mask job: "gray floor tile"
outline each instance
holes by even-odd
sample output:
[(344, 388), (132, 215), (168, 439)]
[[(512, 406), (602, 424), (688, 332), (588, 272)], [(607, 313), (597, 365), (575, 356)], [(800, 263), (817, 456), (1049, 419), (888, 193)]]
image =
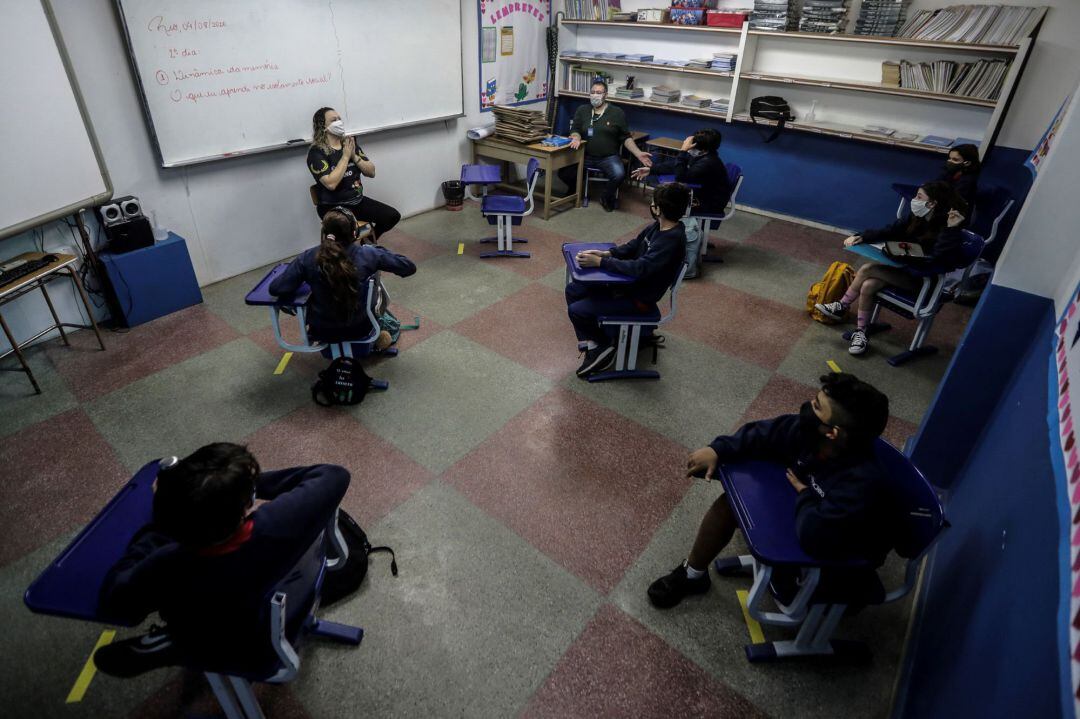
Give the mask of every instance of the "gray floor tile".
[(724, 251), (722, 264), (704, 264), (703, 277), (710, 281), (801, 309), (805, 308), (806, 296), (812, 284), (821, 280), (827, 268), (823, 265), (817, 265), (748, 245), (740, 244)]
[(604, 211), (597, 199), (587, 207), (571, 209), (551, 216), (547, 221), (535, 214), (527, 218), (527, 222), (547, 231), (557, 233), (575, 242), (613, 242), (624, 235), (645, 225), (647, 220), (629, 213), (617, 211), (609, 213)]
[[(883, 607), (872, 607), (842, 622), (836, 637), (868, 641), (874, 650), (874, 662), (868, 667), (832, 666), (827, 663), (799, 662), (752, 666), (745, 658), (744, 646), (751, 641), (735, 591), (750, 589), (750, 578), (720, 578), (712, 571), (713, 586), (705, 596), (689, 598), (673, 609), (662, 611), (650, 606), (646, 593), (648, 585), (685, 559), (703, 513), (721, 492), (720, 483), (697, 481), (608, 599), (657, 633), (685, 655), (775, 717), (887, 717), (893, 678), (896, 672), (910, 604), (907, 600)], [(764, 626), (766, 640), (791, 639), (795, 634), (785, 628)], [(726, 556), (748, 552), (740, 534), (722, 554)], [(889, 566), (887, 583), (899, 580), (897, 567)]]
[(202, 288), (203, 299), (207, 307), (238, 331), (244, 334), (269, 326), (270, 322), (269, 313), (265, 307), (248, 306), (244, 302), (244, 298), (247, 294), (270, 269), (278, 263), (274, 263)]
[(860, 357), (853, 357), (848, 352), (848, 343), (842, 339), (843, 332), (853, 328), (852, 324), (829, 326), (810, 321), (811, 326), (802, 336), (778, 369), (779, 373), (812, 386), (816, 385), (827, 360), (833, 359), (843, 371), (852, 373), (872, 384), (890, 398), (890, 414), (918, 425), (925, 413), (947, 368), (950, 355), (944, 352), (933, 356), (916, 359), (901, 367), (893, 367), (886, 362), (886, 358), (906, 349), (906, 344), (900, 344), (886, 333), (871, 337), (869, 351)]
[(752, 235), (769, 222), (771, 218), (739, 209), (732, 218), (721, 223), (720, 227), (713, 232), (714, 237), (735, 242), (740, 242)]
[(416, 461), (436, 473), (444, 471), (506, 422), (550, 389), (552, 383), (542, 376), (450, 331), (444, 331), (401, 353), (397, 358), (381, 362), (368, 373), (391, 382), (389, 391), (369, 394), (363, 403), (350, 410), (364, 425), (392, 443)]
[(411, 217), (401, 222), (396, 229), (418, 239), (426, 241), (443, 248), (455, 248), (459, 242), (475, 242), (485, 237), (495, 236), (495, 226), (489, 224), (481, 214), (479, 203), (466, 203), (462, 211), (450, 212), (440, 208)]
[(368, 578), (358, 595), (325, 612), (326, 619), (363, 625), (367, 635), (358, 649), (308, 645), (301, 676), (293, 688), (313, 717), (509, 717), (519, 712), (599, 606), (600, 598), (590, 588), (442, 483), (434, 481), (369, 530), (372, 541), (395, 547), (401, 575), (392, 579), (385, 559), (375, 554)]
[(206, 443), (216, 441), (236, 441), (310, 400), (309, 380), (296, 373), (272, 374), (279, 360), (245, 338), (241, 338), (143, 379), (87, 404), (85, 410), (128, 469), (135, 470), (151, 458), (170, 455), (182, 456)]
[(43, 344), (25, 348), (23, 352), (41, 389), (42, 394), (36, 394), (26, 374), (21, 371), (21, 366), (13, 354), (4, 360), (0, 377), (0, 406), (3, 410), (0, 414), (0, 437), (8, 436), (24, 428), (72, 408), (77, 405), (77, 401), (45, 352)]
[(384, 280), (394, 302), (401, 304), (444, 326), (449, 326), (470, 316), (527, 285), (528, 280), (507, 269), (502, 269), (493, 264), (504, 260), (482, 260), (462, 255), (451, 255), (432, 259), (424, 263), (412, 277), (404, 278), (384, 275)]
[(566, 285), (565, 267), (561, 267), (540, 278), (538, 282), (559, 291), (563, 291)]
[[(657, 368), (661, 374), (660, 380), (623, 380), (594, 383), (585, 382), (572, 375), (563, 381), (565, 386), (692, 449), (702, 446), (718, 434), (731, 430), (770, 377), (767, 370), (727, 356), (702, 345), (666, 332), (666, 346), (659, 354)], [(639, 367), (651, 368), (651, 351), (645, 350), (639, 355)]]

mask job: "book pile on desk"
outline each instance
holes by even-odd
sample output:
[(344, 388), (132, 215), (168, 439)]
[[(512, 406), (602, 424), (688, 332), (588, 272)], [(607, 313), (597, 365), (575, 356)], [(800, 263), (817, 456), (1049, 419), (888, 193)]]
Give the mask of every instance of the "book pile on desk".
[(731, 53), (715, 53), (710, 63), (710, 69), (727, 72), (733, 72), (735, 68), (737, 58), (737, 54)]
[(710, 106), (713, 101), (709, 98), (702, 97), (692, 94), (681, 97), (681, 105), (698, 109), (704, 108)]
[[(901, 60), (899, 67), (900, 77), (899, 86), (922, 91), (962, 96), (988, 100), (996, 100), (999, 94), (1010, 64), (1004, 59), (985, 59), (967, 63), (942, 60), (925, 63), (911, 63)], [(883, 77), (886, 70), (883, 64)]]
[(1041, 18), (1045, 8), (1001, 5), (968, 5), (951, 6), (933, 10), (922, 10), (913, 15), (896, 34), (900, 37), (940, 41), (1001, 45), (1016, 45), (1030, 34)]
[(848, 9), (848, 0), (803, 0), (802, 13), (799, 22), (799, 30), (802, 32), (832, 34), (843, 32), (846, 26)]
[(497, 136), (525, 143), (532, 143), (540, 141), (548, 137), (550, 133), (550, 128), (544, 113), (539, 111), (533, 111), (495, 105), (492, 110), (495, 117), (495, 132)]
[(907, 6), (910, 0), (863, 0), (855, 27), (855, 34), (860, 35), (889, 36), (895, 36), (898, 30), (904, 23), (906, 16)]
[(643, 98), (645, 93), (643, 89), (638, 87), (628, 88), (625, 85), (616, 87), (615, 92), (617, 98), (634, 99)]
[(663, 85), (652, 87), (650, 99), (653, 102), (668, 104), (674, 104), (678, 102), (681, 94), (679, 90)]
[(750, 21), (750, 30), (786, 31), (794, 29), (796, 25), (796, 14), (793, 0), (755, 0), (753, 12)]

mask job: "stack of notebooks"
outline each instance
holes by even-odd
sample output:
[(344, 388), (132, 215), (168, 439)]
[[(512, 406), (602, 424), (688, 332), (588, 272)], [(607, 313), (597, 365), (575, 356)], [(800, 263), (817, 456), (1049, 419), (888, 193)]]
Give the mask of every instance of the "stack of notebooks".
[(715, 53), (710, 63), (710, 69), (726, 72), (733, 72), (735, 68), (737, 58), (737, 54), (727, 53)]
[(895, 36), (898, 30), (904, 23), (907, 7), (910, 0), (863, 0), (855, 27), (855, 34), (862, 35), (889, 36)]
[(689, 60), (686, 67), (690, 69), (695, 69), (702, 70), (709, 69), (713, 58), (699, 58)]
[(691, 94), (691, 95), (682, 96), (681, 105), (698, 109), (705, 108), (711, 105), (713, 101), (709, 98), (706, 98)]
[[(563, 0), (563, 6), (566, 19), (606, 21), (610, 19), (628, 20), (627, 13), (622, 13), (621, 0)], [(616, 18), (616, 14), (620, 16)]]
[(903, 25), (896, 35), (902, 37), (940, 41), (1014, 46), (1031, 33), (1043, 15), (1045, 8), (1001, 5), (954, 5), (945, 8), (919, 11)]
[(653, 62), (654, 56), (650, 54), (627, 54), (623, 56), (624, 60), (632, 62)]
[(550, 127), (543, 112), (526, 110), (495, 105), (493, 111), (495, 118), (495, 135), (524, 143), (535, 143), (548, 137), (550, 133)]
[(793, 0), (755, 0), (753, 12), (750, 22), (750, 28), (755, 30), (784, 31), (793, 30), (796, 26), (796, 14)]
[[(997, 100), (1010, 64), (1003, 59), (985, 59), (969, 63), (959, 63), (952, 61), (942, 60), (926, 63), (910, 63), (902, 60), (899, 65), (899, 86), (924, 91), (990, 100)], [(883, 81), (885, 73), (885, 68), (883, 63)]]
[(703, 109), (719, 113), (727, 114), (729, 107), (729, 101), (725, 98), (719, 98), (712, 101), (709, 106)]
[(662, 85), (652, 87), (650, 99), (653, 102), (668, 104), (673, 104), (679, 102), (681, 92), (677, 89)]
[(802, 15), (799, 21), (799, 30), (803, 32), (833, 34), (844, 32), (847, 21), (848, 0), (803, 0), (802, 9)]
[(901, 67), (899, 62), (886, 61), (882, 63), (882, 85), (893, 87), (901, 87)]
[(644, 98), (644, 90), (638, 87), (628, 88), (625, 86), (618, 86), (615, 91), (615, 95), (620, 98), (631, 99)]
[(590, 92), (593, 82), (598, 78), (603, 80), (610, 86), (612, 83), (612, 76), (600, 70), (564, 65), (563, 82), (563, 87), (567, 90), (574, 92), (585, 93)]

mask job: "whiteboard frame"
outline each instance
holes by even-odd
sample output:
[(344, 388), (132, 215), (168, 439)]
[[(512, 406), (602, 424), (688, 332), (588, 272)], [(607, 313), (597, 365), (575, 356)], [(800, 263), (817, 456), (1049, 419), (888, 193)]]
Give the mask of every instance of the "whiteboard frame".
[[(280, 150), (310, 145), (312, 138), (307, 136), (265, 146), (166, 163), (164, 157), (140, 74), (123, 7), (123, 0), (115, 0), (114, 8), (117, 14), (132, 72), (138, 91), (139, 100), (145, 116), (159, 164), (163, 168), (177, 168), (238, 157), (243, 157)], [(461, 112), (370, 129), (363, 133), (347, 131), (348, 136), (365, 137), (383, 132), (448, 121), (466, 116), (465, 105), (465, 59), (466, 45), (462, 26), (460, 56), (461, 68)], [(461, 5), (459, 0), (459, 17), (461, 13)]]
[(75, 213), (79, 210), (103, 204), (112, 198), (114, 192), (112, 182), (76, 77), (53, 10), (50, 0), (40, 0), (47, 21), (78, 108), (105, 187), (105, 191), (33, 218), (21, 222), (6, 228), (0, 228), (0, 240), (20, 234), (26, 231), (47, 223)]

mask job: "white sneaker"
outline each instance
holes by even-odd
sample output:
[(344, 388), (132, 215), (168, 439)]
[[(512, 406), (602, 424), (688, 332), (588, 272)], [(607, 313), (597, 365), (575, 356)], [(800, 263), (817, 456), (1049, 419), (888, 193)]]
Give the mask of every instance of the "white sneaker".
[(822, 303), (815, 304), (815, 309), (827, 317), (835, 321), (841, 321), (846, 314), (847, 308), (839, 301), (835, 301), (830, 303), (820, 304)]
[(861, 329), (856, 329), (852, 334), (850, 342), (849, 353), (852, 355), (860, 355), (866, 352), (869, 342), (865, 331)]

